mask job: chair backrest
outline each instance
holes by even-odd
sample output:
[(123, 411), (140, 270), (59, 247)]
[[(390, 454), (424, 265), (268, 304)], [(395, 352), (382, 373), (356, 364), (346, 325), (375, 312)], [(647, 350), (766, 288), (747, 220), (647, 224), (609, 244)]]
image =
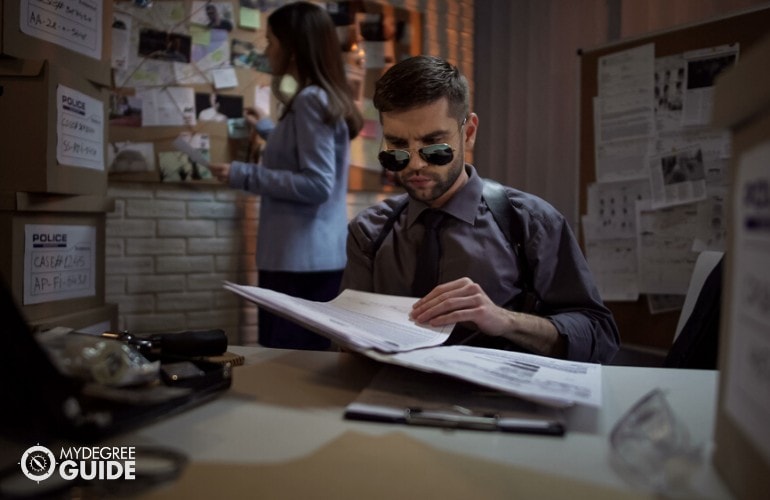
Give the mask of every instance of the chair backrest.
[(723, 252), (715, 251), (703, 251), (698, 256), (690, 281), (683, 306), (679, 317), (674, 337), (674, 340), (676, 340), (690, 316), (706, 279), (711, 272), (723, 257)]
[(663, 363), (664, 368), (716, 369), (718, 357), (721, 299), (722, 290), (723, 258), (720, 252), (710, 253), (699, 256), (692, 277), (674, 341)]

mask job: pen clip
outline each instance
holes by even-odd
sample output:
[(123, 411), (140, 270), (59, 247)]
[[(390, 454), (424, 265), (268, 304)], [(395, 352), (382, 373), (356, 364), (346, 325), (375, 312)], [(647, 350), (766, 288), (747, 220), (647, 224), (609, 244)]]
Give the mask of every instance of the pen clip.
[(435, 410), (425, 410), (413, 407), (404, 409), (404, 419), (407, 424), (451, 428), (455, 428), (485, 430), (496, 430), (498, 427), (498, 415), (480, 415), (453, 413), (445, 411)]

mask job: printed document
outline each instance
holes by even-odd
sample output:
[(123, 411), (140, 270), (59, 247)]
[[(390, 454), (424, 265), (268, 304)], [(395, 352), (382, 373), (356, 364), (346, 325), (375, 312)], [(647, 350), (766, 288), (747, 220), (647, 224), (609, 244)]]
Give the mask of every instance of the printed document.
[(409, 319), (409, 312), (416, 299), (350, 290), (345, 290), (331, 302), (317, 302), (301, 299), (267, 289), (224, 282), (224, 288), (242, 296), (271, 311), (303, 325), (352, 350), (379, 361), (422, 371), (446, 375), (554, 407), (564, 407), (577, 403), (597, 407), (601, 405), (601, 364), (576, 362), (517, 352), (460, 345), (441, 346), (447, 339), (454, 325), (437, 328), (416, 324)]
[(317, 302), (294, 297), (267, 289), (225, 282), (224, 288), (242, 296), (279, 315), (283, 315), (319, 333), (344, 346), (357, 351), (373, 349), (383, 352), (397, 352), (438, 345), (446, 341), (454, 326), (434, 327), (416, 324), (409, 319), (409, 312), (417, 298), (382, 295), (347, 289), (331, 302)]

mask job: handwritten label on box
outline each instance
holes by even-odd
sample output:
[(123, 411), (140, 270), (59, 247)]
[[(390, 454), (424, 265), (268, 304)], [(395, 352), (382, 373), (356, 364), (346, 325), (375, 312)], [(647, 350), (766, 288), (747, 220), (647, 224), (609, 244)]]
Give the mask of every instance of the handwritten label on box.
[(92, 296), (96, 294), (96, 228), (92, 226), (42, 225), (27, 224), (25, 228), (24, 269), (24, 290), (23, 296), (25, 305), (82, 297)]
[(60, 84), (57, 88), (57, 161), (62, 164), (100, 170), (105, 170), (104, 139), (104, 106), (103, 102)]
[(102, 55), (103, 11), (103, 0), (21, 0), (20, 17), (19, 25), (22, 32), (30, 36), (53, 43), (95, 59), (100, 60)]

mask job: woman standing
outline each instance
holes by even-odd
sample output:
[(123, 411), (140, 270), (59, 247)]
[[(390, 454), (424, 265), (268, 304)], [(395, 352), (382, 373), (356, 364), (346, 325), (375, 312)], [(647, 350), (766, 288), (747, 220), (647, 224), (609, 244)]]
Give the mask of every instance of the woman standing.
[[(330, 300), (337, 295), (345, 262), (345, 246), (347, 222), (346, 203), (350, 142), (360, 131), (363, 120), (351, 97), (345, 74), (341, 51), (334, 24), (324, 9), (308, 2), (297, 2), (282, 6), (268, 17), (266, 53), (274, 76), (273, 93), (286, 106), (274, 128), (265, 130), (265, 119), (259, 120), (258, 130), (268, 139), (258, 164), (238, 162), (211, 165), (212, 174), (231, 187), (261, 195), (261, 204), (257, 248), (258, 286), (316, 301)], [(328, 340), (297, 325), (259, 309), (259, 344), (270, 347), (305, 349), (326, 349), (331, 345)], [(297, 84), (297, 91), (289, 98), (279, 90), (281, 78), (291, 75)]]

